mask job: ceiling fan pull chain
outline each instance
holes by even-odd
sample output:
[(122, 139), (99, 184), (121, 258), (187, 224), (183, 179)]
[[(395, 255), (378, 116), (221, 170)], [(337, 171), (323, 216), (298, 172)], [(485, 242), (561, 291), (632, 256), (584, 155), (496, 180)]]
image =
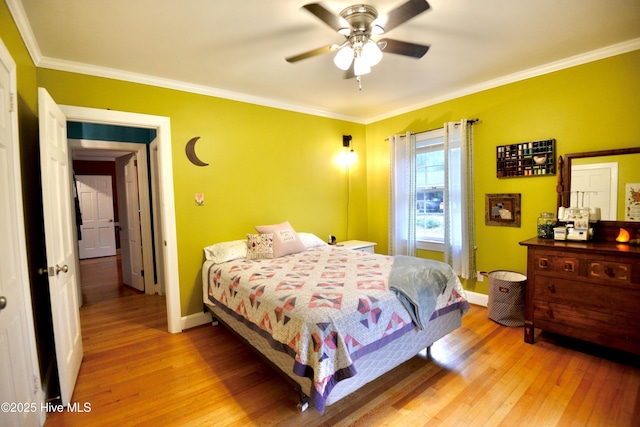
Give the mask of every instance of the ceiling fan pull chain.
[(359, 92), (360, 91), (362, 90), (361, 77), (361, 76), (357, 76), (356, 79), (358, 83)]

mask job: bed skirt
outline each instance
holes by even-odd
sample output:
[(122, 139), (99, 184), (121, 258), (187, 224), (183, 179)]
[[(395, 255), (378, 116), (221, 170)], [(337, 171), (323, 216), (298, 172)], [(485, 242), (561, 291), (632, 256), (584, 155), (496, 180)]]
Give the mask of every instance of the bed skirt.
[[(381, 348), (358, 359), (354, 363), (357, 370), (357, 375), (338, 382), (327, 398), (326, 405), (330, 405), (349, 395), (363, 386), (410, 359), (424, 349), (430, 346), (436, 341), (461, 326), (462, 310), (456, 309), (449, 311), (430, 321), (424, 330), (415, 329)], [(302, 392), (309, 396), (311, 395), (311, 380), (305, 377), (301, 377), (293, 373), (294, 362), (292, 357), (272, 348), (264, 338), (251, 329), (211, 303), (205, 304), (213, 315), (242, 337), (246, 342), (257, 350), (295, 383), (299, 385)]]

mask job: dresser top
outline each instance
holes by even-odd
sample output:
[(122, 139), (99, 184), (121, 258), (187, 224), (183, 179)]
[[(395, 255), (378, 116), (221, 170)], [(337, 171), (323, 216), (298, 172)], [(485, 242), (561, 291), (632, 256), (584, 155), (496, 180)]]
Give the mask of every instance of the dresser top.
[(640, 256), (640, 245), (633, 245), (626, 243), (609, 242), (587, 241), (579, 241), (565, 240), (563, 241), (535, 237), (518, 243), (523, 246), (536, 247), (542, 249), (561, 250), (579, 250), (596, 252), (614, 254), (631, 254), (636, 256)]

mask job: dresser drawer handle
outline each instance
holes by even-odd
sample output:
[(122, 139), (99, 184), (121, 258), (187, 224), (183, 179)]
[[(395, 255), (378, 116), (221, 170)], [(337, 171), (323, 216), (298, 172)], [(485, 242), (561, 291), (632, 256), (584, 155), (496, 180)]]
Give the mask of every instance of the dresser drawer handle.
[(540, 258), (538, 261), (539, 268), (543, 269), (547, 269), (550, 267), (549, 262), (550, 261), (546, 258)]
[(548, 290), (552, 293), (556, 293), (556, 290), (554, 285), (553, 284), (549, 284), (551, 285), (548, 285)]
[(554, 319), (554, 314), (552, 309), (550, 307), (546, 312), (547, 316), (551, 319)]
[(564, 266), (564, 271), (567, 272), (574, 272), (574, 265), (573, 261), (565, 261)]
[(610, 266), (606, 266), (604, 270), (604, 273), (611, 278), (614, 278), (615, 276), (615, 271)]

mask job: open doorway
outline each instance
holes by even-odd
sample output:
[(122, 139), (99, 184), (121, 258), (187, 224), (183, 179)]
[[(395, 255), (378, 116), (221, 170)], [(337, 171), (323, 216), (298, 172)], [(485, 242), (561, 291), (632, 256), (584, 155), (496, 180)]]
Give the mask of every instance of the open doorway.
[[(67, 127), (67, 121), (137, 127), (155, 130), (158, 142), (158, 166), (159, 202), (162, 213), (162, 244), (166, 285), (166, 299), (158, 298), (166, 308), (167, 318), (162, 328), (171, 333), (181, 332), (183, 328), (180, 310), (175, 203), (173, 189), (170, 119), (166, 117), (71, 106), (58, 105), (44, 88), (38, 88), (39, 112), (39, 148), (37, 152), (40, 162), (40, 209), (36, 215), (43, 225), (37, 234), (31, 234), (38, 239), (34, 246), (39, 248), (44, 235), (43, 257), (46, 253), (46, 260), (41, 261), (47, 268), (41, 267), (32, 284), (45, 277), (48, 286), (30, 287), (42, 289), (48, 298), (47, 305), (39, 311), (42, 315), (35, 319), (36, 325), (51, 330), (55, 349), (37, 355), (42, 366), (57, 366), (59, 382), (59, 397), (64, 405), (70, 402), (82, 361), (83, 349), (80, 323), (79, 278), (79, 262), (74, 215), (74, 195), (69, 142), (63, 129)], [(47, 393), (52, 399), (56, 395)], [(120, 298), (111, 301), (124, 300)]]
[(139, 185), (138, 169), (150, 171), (148, 177), (139, 176), (144, 181), (150, 181), (152, 190), (157, 188), (157, 173), (146, 166), (148, 144), (143, 140), (138, 144), (103, 141), (88, 141), (69, 139), (71, 149), (80, 217), (78, 235), (80, 283), (79, 291), (83, 305), (93, 304), (110, 298), (133, 295), (140, 293), (163, 295), (164, 284), (157, 280), (163, 277), (157, 274), (158, 266), (163, 264), (157, 259), (163, 254), (152, 247), (149, 236), (161, 235), (161, 230), (157, 226), (160, 222), (154, 219), (155, 212), (150, 211), (150, 204), (142, 199), (158, 199), (158, 194), (149, 193), (149, 185)]
[[(161, 229), (162, 240), (160, 246), (163, 265), (162, 277), (164, 276), (167, 313), (167, 330), (172, 333), (181, 332), (183, 328), (180, 310), (179, 284), (177, 258), (177, 241), (175, 221), (173, 185), (171, 149), (171, 134), (169, 118), (165, 117), (90, 108), (60, 105), (60, 108), (68, 121), (136, 127), (146, 129), (155, 129), (157, 133), (157, 191), (157, 200), (161, 210), (156, 226)], [(150, 235), (142, 238), (149, 240), (149, 247), (153, 248)], [(85, 142), (84, 147), (89, 149), (88, 145), (96, 144)], [(142, 198), (147, 204), (150, 198)], [(150, 208), (141, 210), (150, 212)], [(146, 162), (140, 163), (147, 167)], [(148, 253), (154, 253), (152, 248)], [(154, 268), (151, 264), (149, 271)], [(143, 176), (147, 176), (146, 170)]]
[[(151, 198), (159, 195), (152, 195), (150, 182), (159, 180), (157, 174), (149, 174), (147, 144), (78, 139), (69, 139), (69, 145), (71, 149), (76, 177), (89, 173), (93, 170), (97, 173), (107, 173), (111, 175), (112, 197), (110, 201), (113, 208), (111, 221), (116, 225), (117, 237), (121, 251), (124, 278), (126, 284), (149, 295), (158, 294), (161, 287), (157, 282), (155, 252), (153, 246), (153, 234), (162, 234), (161, 228), (153, 229), (154, 223), (151, 210)], [(91, 221), (91, 213), (86, 209), (82, 214), (81, 232), (86, 232), (84, 217), (88, 216)], [(84, 207), (92, 203), (79, 199), (79, 206)], [(91, 197), (91, 192), (78, 194), (82, 197)], [(82, 188), (82, 184), (78, 183), (75, 188)], [(90, 232), (86, 238), (92, 239)], [(105, 225), (111, 224), (105, 220)], [(85, 236), (79, 236), (79, 241)]]

